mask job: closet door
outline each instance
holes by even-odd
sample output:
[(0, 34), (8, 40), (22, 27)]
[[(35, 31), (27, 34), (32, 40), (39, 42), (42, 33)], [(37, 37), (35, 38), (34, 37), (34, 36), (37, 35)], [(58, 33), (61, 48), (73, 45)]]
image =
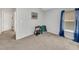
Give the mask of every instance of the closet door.
[(2, 29), (3, 33), (5, 31), (11, 30), (11, 26), (12, 16), (11, 12), (4, 10), (3, 9), (2, 18)]
[(16, 34), (16, 12), (14, 12), (14, 25), (13, 23), (14, 27), (14, 31)]

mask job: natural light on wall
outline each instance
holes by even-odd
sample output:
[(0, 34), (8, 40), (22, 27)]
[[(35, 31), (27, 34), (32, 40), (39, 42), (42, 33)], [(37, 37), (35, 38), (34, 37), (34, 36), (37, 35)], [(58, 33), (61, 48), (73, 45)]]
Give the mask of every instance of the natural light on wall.
[(75, 11), (73, 10), (68, 10), (66, 11), (65, 12), (64, 20), (64, 24), (65, 30), (67, 30), (74, 31), (74, 27), (75, 21), (74, 23), (75, 17)]

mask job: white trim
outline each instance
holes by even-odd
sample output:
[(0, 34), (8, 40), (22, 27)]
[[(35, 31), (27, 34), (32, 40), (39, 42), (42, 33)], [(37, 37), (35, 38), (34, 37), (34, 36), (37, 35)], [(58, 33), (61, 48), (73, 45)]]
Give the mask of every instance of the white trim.
[(66, 29), (66, 30), (63, 31), (74, 33), (74, 32), (75, 31), (71, 30)]

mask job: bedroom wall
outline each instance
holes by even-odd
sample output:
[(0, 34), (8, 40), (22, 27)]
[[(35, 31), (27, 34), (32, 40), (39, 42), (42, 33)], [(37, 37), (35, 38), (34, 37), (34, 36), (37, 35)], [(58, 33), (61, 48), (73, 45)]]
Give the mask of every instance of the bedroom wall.
[[(54, 8), (48, 11), (46, 11), (45, 16), (45, 21), (43, 21), (44, 23), (47, 27), (47, 31), (54, 34), (59, 35), (60, 20), (61, 10), (73, 10), (73, 7), (72, 9), (64, 8)], [(67, 32), (66, 30), (65, 35), (65, 36), (71, 39), (72, 39), (73, 34), (71, 32)], [(72, 35), (71, 36), (71, 34), (72, 34)]]
[(47, 31), (52, 33), (57, 34), (59, 33), (59, 26), (60, 22), (59, 24), (60, 20), (60, 14), (62, 9), (55, 8), (53, 9), (52, 9), (46, 12), (45, 16), (45, 20), (44, 23), (47, 27)]
[[(42, 25), (42, 20), (44, 19), (43, 16), (44, 15), (42, 11), (40, 9), (36, 8), (17, 8), (16, 11), (16, 39), (20, 39), (28, 36), (33, 34), (34, 32), (34, 30), (35, 26), (40, 25)], [(37, 12), (38, 14), (38, 19), (35, 20), (31, 18), (31, 12)]]

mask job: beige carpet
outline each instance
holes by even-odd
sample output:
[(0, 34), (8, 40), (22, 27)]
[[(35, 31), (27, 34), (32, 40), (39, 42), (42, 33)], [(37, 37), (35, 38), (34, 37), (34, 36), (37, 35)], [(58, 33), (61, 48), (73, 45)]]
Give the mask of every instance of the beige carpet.
[(0, 34), (0, 50), (72, 50), (79, 49), (79, 43), (74, 42), (71, 40), (57, 36), (53, 35), (49, 33), (45, 33), (41, 35), (37, 36), (32, 35), (32, 36), (24, 38), (20, 40), (14, 40), (13, 35), (15, 34), (11, 31), (6, 31), (8, 32), (4, 32), (1, 36)]

